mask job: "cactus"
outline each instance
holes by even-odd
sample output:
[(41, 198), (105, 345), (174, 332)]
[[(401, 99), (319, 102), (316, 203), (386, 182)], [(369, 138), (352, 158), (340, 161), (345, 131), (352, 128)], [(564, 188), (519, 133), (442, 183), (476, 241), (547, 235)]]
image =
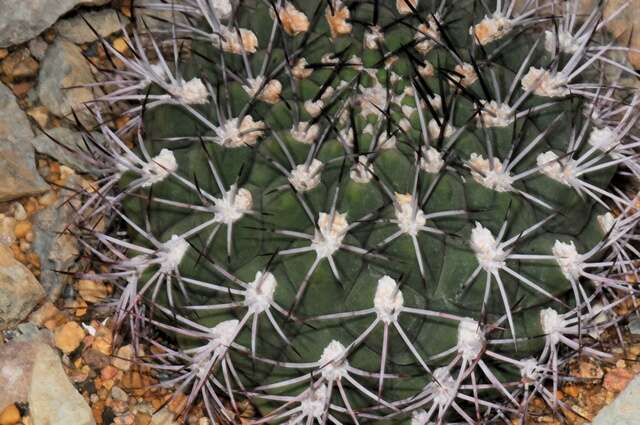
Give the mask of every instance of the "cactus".
[(638, 95), (607, 78), (607, 69), (637, 77), (627, 64), (611, 58), (620, 48), (604, 32), (603, 4), (583, 14), (576, 1), (539, 5), (535, 1), (409, 0), (330, 1), (184, 0), (150, 5), (172, 17), (156, 35), (125, 34), (132, 55), (123, 55), (104, 42), (106, 51), (124, 65), (102, 81), (105, 92), (96, 105), (118, 105), (130, 122), (117, 132), (101, 124), (105, 139), (94, 143), (92, 160), (103, 178), (84, 205), (95, 213), (113, 211), (126, 232), (95, 231), (92, 249), (108, 270), (98, 276), (116, 282), (122, 289), (115, 318), (121, 334), (137, 342), (153, 329), (171, 337), (172, 343), (154, 342), (156, 366), (188, 398), (184, 412), (200, 399), (212, 419), (235, 423), (239, 399), (250, 398), (263, 415), (253, 423), (477, 423), (510, 418), (526, 421), (528, 403), (537, 396), (553, 407), (570, 408), (553, 396), (568, 359), (580, 355), (611, 358), (599, 345), (601, 333), (621, 323), (616, 308), (632, 300), (637, 218), (635, 195), (628, 195), (624, 183), (638, 176), (634, 127), (638, 114)]

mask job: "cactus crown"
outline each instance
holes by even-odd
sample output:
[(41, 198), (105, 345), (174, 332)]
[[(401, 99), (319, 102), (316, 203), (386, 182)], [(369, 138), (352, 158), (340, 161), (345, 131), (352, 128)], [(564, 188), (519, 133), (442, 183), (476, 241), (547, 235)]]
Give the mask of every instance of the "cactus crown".
[[(104, 234), (100, 240), (122, 255), (111, 267), (127, 279), (121, 307), (179, 338), (180, 351), (166, 347), (163, 359), (182, 365), (172, 369), (191, 402), (201, 394), (212, 417), (233, 419), (233, 409), (223, 408), (223, 393), (235, 408), (237, 398), (250, 396), (265, 417), (258, 422), (332, 423), (478, 421), (523, 414), (533, 392), (551, 400), (541, 383), (558, 379), (560, 347), (606, 356), (589, 346), (587, 332), (614, 325), (613, 308), (631, 292), (619, 278), (628, 270), (623, 234), (636, 224), (608, 212), (613, 204), (624, 212), (630, 201), (621, 191), (612, 191), (613, 177), (634, 172), (632, 127), (637, 100), (607, 86), (601, 68), (610, 53), (599, 9), (580, 17), (574, 1), (559, 8), (512, 1), (381, 0), (357, 1), (209, 1), (186, 0), (155, 5), (174, 17), (167, 56), (151, 38), (157, 59), (148, 59), (137, 34), (128, 39), (136, 57), (118, 55), (128, 68), (117, 80), (121, 90), (103, 100), (137, 100), (139, 105), (125, 112), (132, 118), (128, 131), (140, 127), (132, 150), (111, 132), (103, 155), (112, 166), (119, 191), (115, 196), (130, 234), (126, 243)], [(182, 45), (187, 39), (191, 47), (186, 57)]]

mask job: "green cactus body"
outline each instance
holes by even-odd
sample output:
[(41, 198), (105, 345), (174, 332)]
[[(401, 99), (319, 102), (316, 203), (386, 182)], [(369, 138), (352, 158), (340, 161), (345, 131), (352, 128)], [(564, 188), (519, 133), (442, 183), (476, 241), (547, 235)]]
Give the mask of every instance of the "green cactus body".
[[(184, 82), (198, 79), (208, 85), (211, 96), (204, 104), (165, 104), (148, 110), (144, 117), (144, 147), (154, 159), (166, 148), (173, 153), (177, 166), (168, 177), (125, 198), (125, 215), (164, 243), (174, 237), (188, 241), (176, 267), (179, 279), (157, 291), (155, 302), (210, 330), (227, 321), (235, 326), (230, 340), (245, 350), (229, 348), (234, 370), (216, 363), (210, 371), (222, 384), (224, 375), (235, 374), (266, 416), (273, 411), (273, 422), (278, 424), (278, 396), (298, 396), (308, 389), (330, 391), (332, 402), (344, 409), (330, 413), (338, 422), (353, 423), (353, 414), (390, 415), (390, 423), (399, 423), (411, 412), (409, 399), (434, 384), (434, 371), (451, 364), (472, 364), (476, 347), (520, 359), (539, 355), (546, 342), (539, 315), (544, 308), (567, 311), (593, 293), (593, 287), (571, 276), (571, 244), (579, 254), (591, 251), (607, 235), (598, 218), (605, 214), (606, 192), (618, 166), (610, 156), (577, 139), (576, 129), (593, 130), (584, 99), (547, 80), (551, 74), (529, 75), (532, 68), (561, 70), (573, 55), (546, 51), (536, 26), (485, 13), (479, 2), (397, 1), (356, 2), (245, 2), (224, 22), (254, 32), (257, 48), (248, 35), (240, 48), (235, 26), (224, 40), (194, 41), (192, 58), (179, 66)], [(505, 383), (520, 380), (519, 367), (484, 355), (483, 367)], [(571, 161), (585, 156), (601, 167), (579, 174)], [(207, 341), (182, 335), (179, 340), (184, 350), (201, 348)], [(501, 391), (497, 387), (482, 393), (489, 401), (499, 396)], [(563, 268), (557, 249), (569, 249)], [(577, 179), (588, 184), (589, 190), (577, 191)], [(486, 345), (486, 340), (503, 340), (499, 345)], [(228, 288), (226, 292), (196, 282)], [(464, 411), (474, 403), (461, 401)], [(480, 383), (490, 381), (479, 371)]]

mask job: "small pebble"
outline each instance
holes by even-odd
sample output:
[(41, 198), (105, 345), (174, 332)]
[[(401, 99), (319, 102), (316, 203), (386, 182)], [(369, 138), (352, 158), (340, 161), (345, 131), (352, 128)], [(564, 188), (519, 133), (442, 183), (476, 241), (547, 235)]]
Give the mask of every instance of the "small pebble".
[(5, 408), (0, 414), (0, 425), (15, 425), (19, 423), (21, 419), (21, 415), (19, 410), (15, 404), (11, 404)]
[(127, 401), (128, 400), (128, 396), (126, 392), (118, 386), (114, 386), (111, 390), (111, 397), (115, 400), (123, 401)]
[(21, 239), (25, 238), (28, 233), (32, 230), (32, 225), (29, 221), (23, 220), (17, 222), (14, 231), (16, 238)]
[(113, 46), (118, 52), (123, 53), (127, 51), (128, 47), (127, 43), (124, 38), (120, 37), (113, 41)]
[(68, 322), (54, 331), (54, 340), (56, 347), (63, 351), (66, 354), (70, 353), (77, 349), (85, 336), (84, 330), (75, 322)]
[(117, 368), (124, 371), (128, 371), (131, 367), (131, 361), (130, 361), (133, 357), (133, 347), (129, 344), (119, 348), (115, 356), (111, 359), (111, 364)]
[(11, 209), (13, 213), (14, 218), (19, 221), (22, 221), (27, 219), (27, 213), (24, 206), (20, 203), (18, 202), (14, 202), (11, 207)]
[(609, 391), (618, 392), (622, 391), (633, 377), (633, 373), (625, 369), (615, 368), (610, 371), (605, 375), (603, 383), (603, 387)]
[(77, 289), (81, 297), (86, 301), (90, 303), (96, 303), (108, 296), (108, 290), (107, 286), (103, 283), (90, 280), (83, 279), (78, 281), (77, 285)]

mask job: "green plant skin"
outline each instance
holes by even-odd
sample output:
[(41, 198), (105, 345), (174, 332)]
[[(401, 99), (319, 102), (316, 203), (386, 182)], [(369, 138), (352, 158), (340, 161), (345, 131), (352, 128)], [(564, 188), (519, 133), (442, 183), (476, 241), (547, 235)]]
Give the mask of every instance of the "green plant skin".
[[(476, 220), (496, 235), (506, 219), (509, 223), (505, 239), (514, 236), (548, 216), (551, 212), (513, 192), (501, 193), (479, 185), (461, 164), (474, 152), (487, 156), (484, 140), (490, 136), (494, 155), (503, 160), (521, 135), (525, 145), (547, 127), (561, 112), (568, 116), (514, 169), (514, 174), (534, 167), (537, 154), (551, 149), (561, 154), (567, 153), (571, 120), (581, 123), (581, 100), (568, 97), (553, 107), (520, 119), (506, 128), (479, 128), (472, 118), (474, 107), (467, 97), (457, 96), (452, 126), (467, 126), (452, 148), (451, 167), (438, 176), (421, 172), (417, 183), (421, 195), (439, 177), (425, 212), (464, 209), (468, 214), (427, 223), (448, 233), (444, 236), (420, 232), (418, 238), (426, 271), (424, 282), (420, 275), (411, 239), (404, 234), (382, 250), (389, 260), (370, 259), (342, 250), (333, 255), (342, 278), (338, 282), (325, 260), (312, 275), (295, 315), (300, 318), (371, 308), (377, 281), (384, 274), (402, 278), (405, 305), (466, 316), (481, 320), (485, 273), (481, 272), (467, 291), (461, 288), (478, 264), (469, 244), (470, 232)], [(223, 225), (205, 255), (248, 283), (269, 264), (278, 282), (274, 301), (285, 307), (292, 305), (299, 284), (315, 259), (315, 252), (271, 258), (274, 253), (309, 243), (273, 234), (273, 229), (298, 231), (313, 235), (314, 228), (291, 188), (277, 193), (274, 189), (287, 184), (287, 179), (264, 158), (272, 158), (285, 165), (287, 161), (275, 138), (268, 131), (254, 147), (225, 148), (212, 143), (162, 141), (166, 137), (205, 135), (212, 133), (177, 106), (164, 106), (148, 111), (145, 117), (146, 144), (152, 155), (169, 146), (176, 154), (179, 174), (213, 195), (220, 194), (207, 165), (207, 153), (212, 159), (227, 189), (234, 182), (251, 192), (258, 217), (245, 216), (234, 224), (232, 256), (226, 254), (226, 229)], [(518, 242), (517, 253), (550, 254), (554, 241), (574, 241), (579, 252), (587, 251), (604, 238), (596, 217), (605, 211), (591, 199), (540, 174), (515, 186), (553, 205), (556, 215), (538, 231)], [(393, 218), (394, 207), (376, 179), (360, 184), (348, 178), (352, 162), (333, 132), (316, 156), (325, 164), (320, 185), (304, 195), (315, 216), (330, 209), (336, 188), (341, 190), (336, 210), (346, 213), (350, 224), (374, 212), (377, 218)], [(371, 316), (355, 319), (308, 324), (276, 317), (293, 343), (289, 348), (266, 320), (259, 320), (257, 355), (275, 360), (294, 362), (317, 362), (325, 346), (334, 339), (346, 345), (370, 325)], [(334, 72), (319, 67), (308, 80), (293, 80), (303, 99), (291, 90), (291, 79), (282, 71), (274, 75), (283, 85), (282, 100), (275, 105), (254, 100), (249, 113), (280, 134), (297, 164), (304, 161), (311, 147), (296, 141), (288, 134), (299, 108), (302, 122), (313, 119), (304, 110), (302, 101), (312, 99)], [(420, 124), (416, 115), (409, 117), (413, 128), (397, 135), (397, 148), (379, 152), (372, 165), (376, 176), (393, 191), (410, 194), (416, 169), (414, 154), (421, 142)], [(360, 56), (367, 66), (378, 66), (378, 77), (383, 85), (387, 73), (378, 63), (381, 52), (362, 49), (363, 26), (354, 24), (352, 35), (331, 41), (323, 15), (324, 5), (309, 40), (319, 39), (302, 46), (302, 36), (286, 38), (292, 51), (300, 46), (308, 63), (320, 63), (322, 55), (344, 51), (342, 57)], [(502, 278), (513, 310), (517, 336), (530, 338), (517, 346), (519, 359), (538, 352), (545, 342), (537, 319), (540, 309), (557, 304), (506, 275)], [(125, 202), (125, 214), (140, 224), (148, 213), (153, 233), (164, 241), (212, 218), (210, 214), (169, 207), (131, 196)], [(387, 401), (400, 400), (418, 392), (430, 381), (396, 333), (390, 334), (387, 370), (410, 378), (385, 382), (384, 396)], [(450, 322), (401, 314), (399, 321), (424, 358), (456, 346), (456, 325)], [(182, 67), (185, 76), (206, 79), (219, 89), (224, 84), (214, 65), (223, 55), (226, 66), (244, 75), (240, 55), (224, 54), (201, 43), (193, 43), (198, 54)], [(513, 268), (570, 304), (572, 287), (554, 262), (523, 262)], [(469, 26), (484, 15), (467, 0), (464, 6), (452, 8), (444, 17), (445, 30), (462, 56), (468, 60)], [(535, 37), (526, 33), (513, 36), (512, 44), (494, 59), (493, 67), (503, 91), (508, 88)], [(250, 387), (297, 376), (297, 371), (266, 365), (232, 352), (236, 367)], [(204, 236), (196, 236), (180, 267), (181, 275), (211, 282), (225, 281), (198, 252), (205, 249)], [(366, 221), (346, 237), (345, 242), (369, 250), (398, 229), (394, 224)], [(351, 365), (370, 372), (379, 370), (382, 331), (380, 327), (348, 358)], [(239, 16), (240, 26), (254, 30), (262, 49), (267, 45), (273, 22), (265, 5), (260, 3)], [(153, 186), (153, 196), (200, 205), (197, 195), (174, 180), (168, 179)], [(417, 19), (409, 16), (410, 25), (394, 25), (385, 33), (384, 46), (390, 52), (412, 41)], [(388, 89), (401, 94), (417, 71), (407, 55), (399, 51), (398, 60), (390, 69), (401, 77)], [(227, 84), (230, 97), (220, 101), (236, 116), (251, 99), (237, 82)], [(175, 291), (180, 303), (211, 304), (228, 302), (230, 297), (195, 288), (189, 301)], [(242, 317), (243, 311), (225, 311), (212, 313), (200, 312), (194, 318), (209, 328), (227, 319)], [(456, 62), (443, 48), (435, 48), (424, 57), (441, 69), (452, 69)], [(362, 117), (356, 107), (354, 119), (360, 152), (366, 152), (372, 136), (362, 134), (366, 122), (380, 120)], [(423, 79), (433, 92), (450, 102), (454, 88), (437, 76)], [(494, 285), (486, 310), (489, 322), (505, 314), (500, 294)], [(616, 169), (611, 167), (585, 177), (593, 184), (606, 189)], [(350, 82), (359, 75), (355, 69), (343, 69), (329, 84), (336, 89), (341, 81)], [(397, 19), (392, 2), (381, 2), (380, 23)], [(372, 5), (364, 5), (351, 12), (355, 20), (371, 21)], [(532, 66), (546, 65), (552, 58), (540, 46), (532, 58)], [(283, 50), (276, 46), (266, 75), (283, 61)], [(371, 403), (356, 392), (349, 390), (354, 409)], [(212, 104), (195, 108), (216, 124), (217, 120)], [(257, 73), (265, 54), (260, 50), (248, 59)], [(532, 95), (520, 108), (521, 111), (549, 100)], [(467, 89), (476, 97), (487, 98), (479, 81)], [(307, 16), (313, 16), (317, 3), (298, 2)], [(246, 327), (235, 342), (250, 346), (250, 331)], [(494, 363), (491, 367), (508, 377), (518, 372)], [(307, 383), (281, 390), (285, 394), (298, 394)], [(404, 117), (397, 104), (391, 109), (391, 117)], [(431, 10), (431, 2), (421, 2), (420, 10)], [(324, 116), (337, 120), (335, 107)], [(509, 339), (508, 328), (494, 335)], [(360, 86), (371, 84), (371, 78), (362, 76)], [(435, 140), (435, 147), (441, 149), (446, 140)], [(480, 68), (488, 74), (490, 67), (481, 61)], [(433, 117), (432, 111), (424, 109), (427, 121)], [(445, 364), (450, 358), (442, 358), (434, 366)], [(405, 98), (406, 104), (416, 104), (412, 98)], [(513, 347), (503, 347), (504, 352), (513, 352)], [(194, 342), (181, 339), (186, 347)]]

